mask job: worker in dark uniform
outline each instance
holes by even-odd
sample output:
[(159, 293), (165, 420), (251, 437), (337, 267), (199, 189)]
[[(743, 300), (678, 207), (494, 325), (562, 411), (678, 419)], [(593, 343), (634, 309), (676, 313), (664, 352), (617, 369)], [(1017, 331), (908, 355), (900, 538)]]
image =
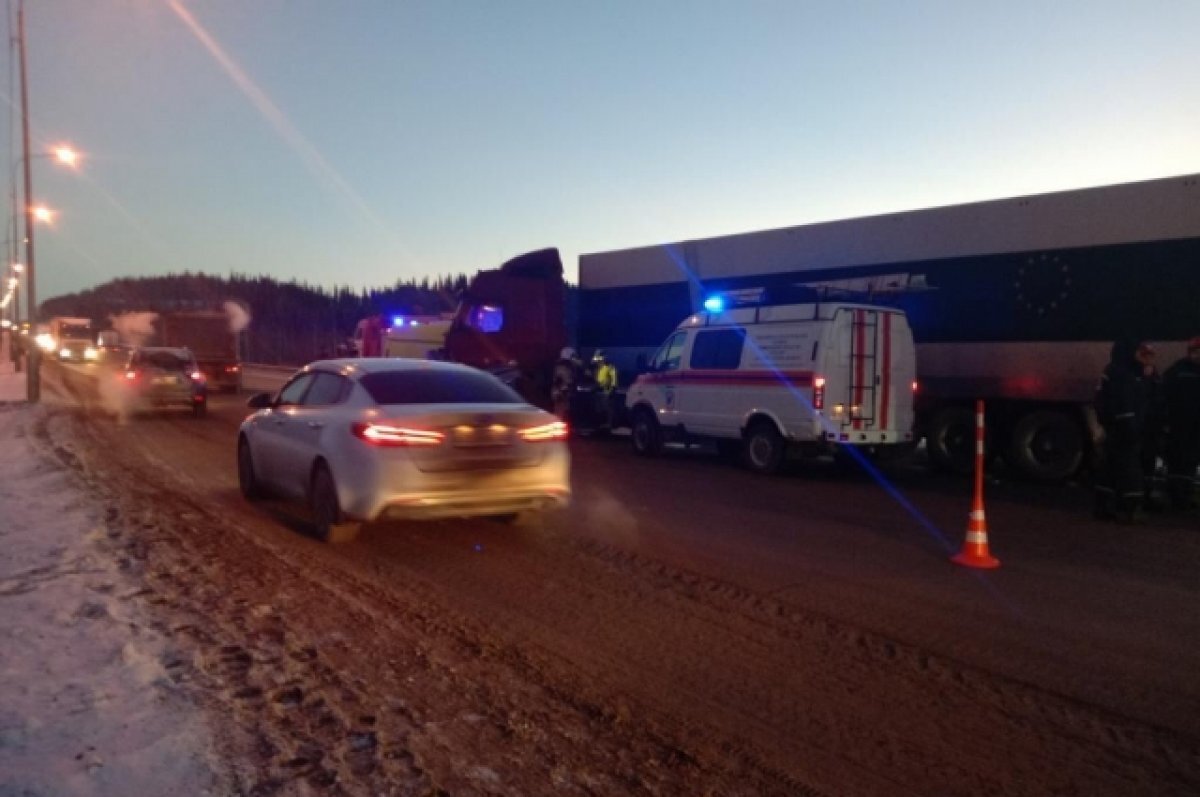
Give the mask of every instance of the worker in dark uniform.
[(1145, 411), (1141, 449), (1141, 464), (1144, 481), (1144, 492), (1143, 505), (1147, 511), (1160, 511), (1166, 506), (1166, 481), (1164, 471), (1158, 467), (1159, 459), (1164, 453), (1167, 417), (1163, 380), (1157, 366), (1157, 351), (1150, 343), (1142, 343), (1138, 350), (1137, 358), (1143, 365), (1143, 377), (1145, 397)]
[(576, 387), (582, 382), (583, 376), (582, 360), (573, 347), (564, 347), (560, 353), (560, 357), (555, 366), (552, 388), (552, 403), (554, 412), (561, 420), (567, 420), (571, 412), (571, 403), (574, 396)]
[(1167, 468), (1167, 490), (1173, 508), (1182, 510), (1195, 508), (1196, 472), (1200, 462), (1200, 336), (1189, 340), (1187, 355), (1172, 365), (1163, 377), (1168, 429), (1165, 449)]
[(1145, 365), (1139, 357), (1139, 343), (1129, 341), (1119, 341), (1113, 344), (1110, 361), (1102, 376), (1096, 398), (1097, 417), (1104, 431), (1102, 468), (1097, 482), (1095, 512), (1097, 517), (1134, 523), (1145, 493), (1141, 462), (1141, 449), (1146, 406)]

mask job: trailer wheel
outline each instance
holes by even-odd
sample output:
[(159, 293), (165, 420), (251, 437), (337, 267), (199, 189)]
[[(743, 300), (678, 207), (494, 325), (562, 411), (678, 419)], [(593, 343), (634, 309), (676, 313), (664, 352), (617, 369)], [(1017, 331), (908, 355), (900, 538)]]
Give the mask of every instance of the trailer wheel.
[(785, 451), (785, 442), (774, 423), (767, 421), (758, 421), (751, 426), (746, 435), (743, 445), (743, 459), (748, 469), (761, 474), (772, 474), (777, 472), (783, 463)]
[(974, 414), (968, 407), (944, 407), (934, 415), (926, 435), (928, 452), (933, 465), (943, 471), (961, 474), (971, 474), (974, 464)]
[(1024, 475), (1036, 481), (1057, 481), (1065, 479), (1077, 471), (1083, 460), (1084, 452), (1084, 435), (1079, 425), (1068, 414), (1055, 410), (1036, 410), (1021, 417), (1014, 426), (1008, 442), (1007, 460)]
[(632, 424), (631, 437), (634, 450), (638, 455), (648, 457), (656, 456), (661, 453), (663, 442), (662, 431), (656, 418), (645, 408), (635, 409)]

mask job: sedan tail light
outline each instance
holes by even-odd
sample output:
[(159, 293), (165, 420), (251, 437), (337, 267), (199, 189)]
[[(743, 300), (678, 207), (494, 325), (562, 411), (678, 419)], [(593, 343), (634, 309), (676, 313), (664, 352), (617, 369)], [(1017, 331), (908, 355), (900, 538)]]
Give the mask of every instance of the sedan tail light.
[(415, 429), (400, 427), (384, 424), (359, 422), (352, 425), (352, 433), (360, 439), (372, 445), (388, 447), (415, 447), (440, 445), (444, 439), (444, 434), (436, 431)]
[(519, 430), (518, 434), (524, 440), (531, 442), (563, 440), (567, 439), (569, 432), (568, 425), (560, 420), (546, 424)]

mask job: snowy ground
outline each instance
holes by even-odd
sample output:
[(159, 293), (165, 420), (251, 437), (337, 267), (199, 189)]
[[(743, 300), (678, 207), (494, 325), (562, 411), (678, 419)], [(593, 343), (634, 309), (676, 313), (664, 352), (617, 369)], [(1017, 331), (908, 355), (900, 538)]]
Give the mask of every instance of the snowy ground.
[(176, 659), (170, 641), (157, 630), (134, 599), (141, 587), (129, 561), (105, 544), (106, 532), (99, 509), (87, 499), (72, 473), (49, 461), (32, 443), (30, 431), (39, 408), (21, 404), (0, 404), (0, 613), (0, 797), (47, 795), (225, 794), (224, 779), (212, 746), (213, 728), (169, 676)]

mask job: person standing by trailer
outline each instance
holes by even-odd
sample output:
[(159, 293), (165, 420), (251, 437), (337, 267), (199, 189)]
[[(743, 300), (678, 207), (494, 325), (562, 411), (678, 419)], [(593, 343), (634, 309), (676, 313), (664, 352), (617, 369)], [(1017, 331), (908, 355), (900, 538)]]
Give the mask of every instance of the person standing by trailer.
[(1145, 393), (1145, 417), (1143, 427), (1141, 454), (1141, 464), (1144, 482), (1144, 492), (1143, 505), (1147, 511), (1160, 511), (1165, 505), (1165, 478), (1158, 466), (1159, 458), (1163, 455), (1167, 421), (1165, 397), (1162, 376), (1157, 367), (1157, 350), (1150, 343), (1142, 343), (1137, 354), (1139, 361), (1143, 363), (1143, 374)]
[(1172, 507), (1176, 509), (1189, 509), (1195, 506), (1196, 469), (1200, 464), (1200, 336), (1189, 339), (1187, 356), (1174, 363), (1164, 374), (1164, 390), (1167, 412), (1168, 431), (1166, 443), (1167, 487)]
[(1128, 341), (1117, 341), (1112, 348), (1110, 361), (1101, 378), (1096, 397), (1096, 414), (1104, 432), (1102, 465), (1096, 487), (1095, 513), (1098, 518), (1134, 522), (1144, 496), (1141, 450), (1143, 439), (1146, 405), (1145, 374), (1146, 356), (1139, 343)]
[(583, 374), (582, 361), (573, 347), (564, 347), (556, 364), (553, 378), (552, 391), (553, 412), (562, 420), (566, 420), (570, 417), (571, 402), (575, 394), (576, 387), (581, 383)]

